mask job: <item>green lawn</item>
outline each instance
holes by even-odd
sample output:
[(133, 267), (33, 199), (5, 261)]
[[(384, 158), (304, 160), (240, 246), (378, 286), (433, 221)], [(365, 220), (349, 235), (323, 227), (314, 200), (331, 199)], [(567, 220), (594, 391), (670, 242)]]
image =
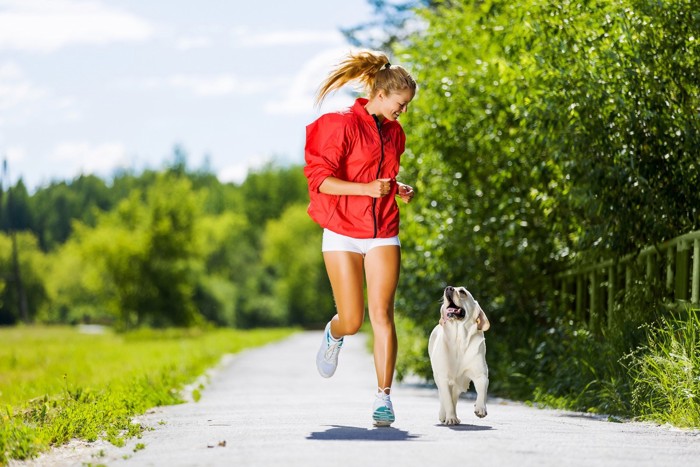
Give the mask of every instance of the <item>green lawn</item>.
[[(265, 344), (290, 335), (295, 329), (270, 329), (246, 331), (227, 329), (207, 330), (146, 330), (124, 334), (108, 332), (101, 334), (87, 334), (70, 327), (19, 327), (0, 329), (0, 466), (10, 459), (26, 459), (53, 445), (60, 445), (75, 437), (90, 441), (103, 437), (119, 445), (128, 437), (138, 435), (143, 428), (130, 422), (134, 415), (143, 413), (151, 407), (182, 402), (182, 388), (219, 361), (222, 355)], [(194, 400), (199, 397), (195, 388)]]

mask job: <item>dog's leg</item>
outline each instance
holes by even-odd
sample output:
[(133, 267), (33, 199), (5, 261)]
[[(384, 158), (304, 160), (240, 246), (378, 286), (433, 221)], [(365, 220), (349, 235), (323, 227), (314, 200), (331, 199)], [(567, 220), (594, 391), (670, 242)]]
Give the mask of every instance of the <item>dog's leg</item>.
[(452, 407), (454, 407), (454, 411), (455, 417), (454, 415), (455, 423), (453, 424), (460, 424), (461, 420), (457, 416), (456, 411), (456, 407), (460, 396), (463, 391), (461, 390), (459, 385), (456, 383), (451, 386), (451, 393)]
[(475, 413), (477, 417), (482, 418), (487, 415), (486, 402), (487, 393), (489, 381), (487, 375), (482, 375), (473, 380), (474, 385), (477, 395), (475, 406)]
[(459, 424), (460, 422), (456, 415), (455, 404), (452, 394), (454, 385), (443, 380), (441, 381), (436, 381), (440, 403), (440, 407), (439, 418), (442, 423), (446, 425), (452, 425)]

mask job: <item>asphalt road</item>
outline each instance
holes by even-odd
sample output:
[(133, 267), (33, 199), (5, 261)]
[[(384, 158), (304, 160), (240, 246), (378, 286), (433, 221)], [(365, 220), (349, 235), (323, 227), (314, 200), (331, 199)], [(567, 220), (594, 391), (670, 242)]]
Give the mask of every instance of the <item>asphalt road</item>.
[(371, 422), (371, 408), (375, 386), (373, 363), (362, 335), (348, 337), (341, 352), (339, 368), (331, 379), (323, 379), (316, 373), (315, 356), (321, 337), (321, 331), (301, 333), (279, 343), (247, 351), (227, 359), (209, 373), (200, 401), (153, 409), (138, 420), (153, 429), (119, 449), (103, 441), (90, 444), (76, 442), (48, 453), (31, 462), (13, 462), (12, 466), (82, 466), (87, 465), (130, 466), (301, 466), (353, 467), (388, 466), (538, 466), (630, 466), (700, 466), (700, 432), (636, 422), (609, 422), (606, 417), (561, 411), (532, 408), (523, 404), (492, 398), (488, 402), (488, 417), (480, 419), (473, 415), (473, 396), (466, 395), (457, 406), (462, 425), (449, 427), (439, 425), (437, 392), (433, 388), (407, 384), (395, 385), (392, 396), (397, 419), (391, 428), (373, 428)]

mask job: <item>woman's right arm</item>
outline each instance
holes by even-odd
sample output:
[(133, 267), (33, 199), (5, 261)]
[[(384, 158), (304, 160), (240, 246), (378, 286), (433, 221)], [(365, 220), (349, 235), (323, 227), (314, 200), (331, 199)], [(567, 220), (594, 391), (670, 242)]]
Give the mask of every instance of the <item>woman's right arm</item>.
[(391, 186), (391, 179), (378, 179), (368, 183), (359, 183), (342, 180), (335, 177), (329, 176), (323, 180), (319, 187), (319, 192), (326, 194), (333, 195), (368, 196), (375, 198), (382, 197), (389, 193)]

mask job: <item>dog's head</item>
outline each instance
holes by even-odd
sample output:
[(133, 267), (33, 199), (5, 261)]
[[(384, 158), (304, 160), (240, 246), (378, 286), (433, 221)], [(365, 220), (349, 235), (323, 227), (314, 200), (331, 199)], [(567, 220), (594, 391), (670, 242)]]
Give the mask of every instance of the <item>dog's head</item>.
[(464, 287), (457, 287), (449, 286), (445, 288), (443, 296), (443, 303), (441, 309), (441, 321), (446, 322), (450, 320), (456, 320), (463, 321), (467, 323), (476, 323), (479, 330), (484, 331), (490, 329), (490, 323), (484, 312), (477, 301), (473, 297), (471, 293)]

